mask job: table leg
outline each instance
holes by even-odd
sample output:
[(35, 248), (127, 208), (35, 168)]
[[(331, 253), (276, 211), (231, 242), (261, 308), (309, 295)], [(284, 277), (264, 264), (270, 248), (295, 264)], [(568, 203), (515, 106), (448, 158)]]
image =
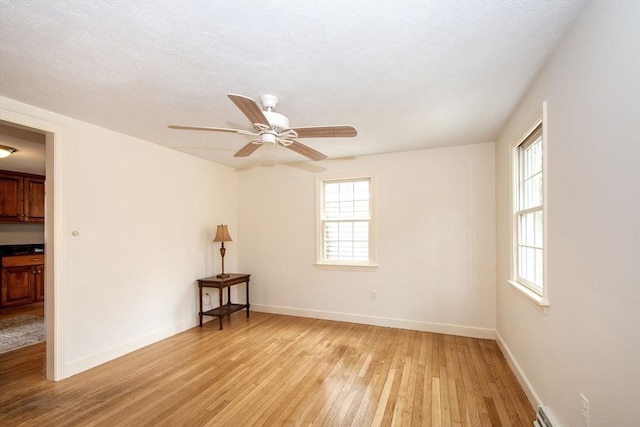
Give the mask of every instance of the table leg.
[(247, 279), (246, 284), (246, 316), (248, 319), (250, 314), (249, 308), (250, 310), (249, 293), (249, 279)]
[[(227, 303), (230, 307), (231, 303), (231, 296), (230, 298), (231, 290), (231, 286), (230, 286), (228, 287), (227, 288)], [(228, 316), (230, 319), (230, 314), (232, 313), (229, 313)]]
[(223, 307), (223, 290), (225, 289), (218, 289), (219, 301), (219, 330), (223, 330), (223, 319), (224, 317), (222, 313)]
[(203, 310), (202, 291), (202, 287), (200, 283), (198, 284), (199, 292), (199, 326), (202, 327), (203, 323)]

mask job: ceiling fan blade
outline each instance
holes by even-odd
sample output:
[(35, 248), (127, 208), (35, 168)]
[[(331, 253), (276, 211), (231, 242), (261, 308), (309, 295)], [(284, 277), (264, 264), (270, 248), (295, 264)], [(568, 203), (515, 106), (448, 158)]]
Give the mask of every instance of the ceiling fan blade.
[(262, 144), (258, 144), (251, 142), (244, 146), (234, 154), (234, 157), (246, 157), (250, 155), (259, 148), (260, 148)]
[(310, 159), (315, 161), (319, 160), (323, 160), (327, 158), (327, 156), (315, 150), (310, 147), (299, 142), (294, 140), (287, 140), (292, 142), (288, 145), (282, 144), (281, 145), (306, 157)]
[(337, 137), (353, 137), (357, 136), (357, 131), (353, 126), (345, 125), (338, 126), (322, 126), (312, 127), (292, 128), (291, 130), (295, 131), (299, 138), (314, 138)]
[(209, 127), (184, 126), (177, 125), (169, 125), (168, 127), (172, 129), (183, 130), (187, 130), (210, 131), (223, 132), (236, 133), (246, 135), (254, 135), (252, 132), (244, 130), (232, 129), (227, 128)]
[(240, 95), (232, 94), (228, 94), (228, 96), (231, 100), (242, 112), (250, 121), (253, 124), (259, 123), (270, 127), (270, 124), (261, 110), (254, 100), (250, 98)]

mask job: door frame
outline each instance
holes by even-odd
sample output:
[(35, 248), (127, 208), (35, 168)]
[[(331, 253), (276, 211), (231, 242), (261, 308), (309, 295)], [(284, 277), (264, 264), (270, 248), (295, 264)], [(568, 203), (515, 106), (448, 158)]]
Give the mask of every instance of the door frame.
[(46, 177), (45, 192), (45, 299), (46, 362), (45, 375), (48, 380), (57, 381), (65, 378), (63, 358), (63, 312), (62, 308), (63, 294), (62, 280), (63, 274), (63, 221), (62, 196), (63, 192), (62, 155), (64, 126), (0, 108), (0, 119), (45, 135), (45, 173)]

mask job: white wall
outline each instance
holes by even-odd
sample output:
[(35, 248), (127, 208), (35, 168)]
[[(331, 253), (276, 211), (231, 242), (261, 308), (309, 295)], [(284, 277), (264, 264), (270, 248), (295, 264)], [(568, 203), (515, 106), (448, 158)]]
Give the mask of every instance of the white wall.
[[(217, 247), (212, 242), (216, 224), (227, 223), (232, 234), (237, 230), (236, 195), (236, 171), (147, 142), (1, 97), (0, 104), (6, 115), (13, 114), (57, 124), (60, 131), (56, 141), (61, 152), (56, 168), (62, 168), (60, 191), (54, 195), (62, 216), (61, 250), (55, 257), (63, 260), (62, 283), (54, 283), (62, 310), (62, 377), (69, 376), (195, 325), (197, 314), (197, 290), (195, 279), (219, 272), (220, 262)], [(236, 254), (230, 251), (226, 263), (232, 271), (236, 266)], [(72, 239), (71, 230), (80, 231), (79, 240)]]
[[(495, 326), (494, 144), (479, 144), (446, 149), (426, 150), (286, 166), (255, 168), (240, 172), (238, 176), (239, 248), (240, 270), (252, 274), (251, 304), (253, 309), (281, 313), (493, 338)], [(376, 181), (377, 245), (378, 270), (373, 272), (320, 270), (315, 267), (315, 177), (347, 172), (374, 172)], [(377, 290), (377, 301), (370, 301), (370, 290)]]
[[(497, 248), (497, 332), (520, 374), (528, 384), (528, 392), (548, 407), (562, 426), (582, 426), (579, 414), (579, 392), (590, 400), (591, 427), (632, 427), (640, 425), (640, 71), (640, 2), (590, 2), (528, 93), (506, 127), (496, 146)], [(506, 285), (509, 272), (509, 146), (546, 99), (548, 103), (548, 240), (546, 244), (549, 252), (548, 279), (550, 306), (546, 316)]]

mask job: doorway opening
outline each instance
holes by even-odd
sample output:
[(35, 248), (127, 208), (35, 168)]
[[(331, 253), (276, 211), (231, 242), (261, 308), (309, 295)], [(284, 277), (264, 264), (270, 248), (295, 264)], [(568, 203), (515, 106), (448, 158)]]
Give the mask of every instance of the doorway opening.
[[(25, 304), (21, 306), (17, 300), (9, 303), (9, 307), (2, 306), (0, 317), (9, 317), (13, 314), (44, 316), (45, 332), (45, 375), (47, 379), (55, 381), (64, 378), (61, 362), (61, 342), (60, 338), (61, 311), (56, 309), (61, 296), (55, 285), (59, 279), (61, 271), (56, 254), (60, 252), (58, 247), (61, 239), (55, 239), (57, 230), (61, 230), (60, 204), (56, 200), (61, 192), (59, 188), (61, 184), (60, 172), (55, 167), (59, 151), (61, 126), (17, 114), (0, 109), (0, 137), (8, 140), (2, 145), (9, 145), (18, 150), (12, 155), (0, 161), (0, 170), (14, 171), (18, 177), (21, 172), (35, 195), (31, 198), (36, 200), (44, 194), (44, 204), (31, 209), (30, 215), (35, 216), (33, 220), (26, 219), (21, 222), (3, 222), (0, 239), (0, 247), (15, 246), (18, 251), (30, 251), (25, 259), (15, 258), (11, 262), (23, 262), (28, 258), (39, 259), (40, 264), (36, 264), (32, 267), (26, 267), (33, 276), (29, 279), (23, 274), (23, 284), (33, 283), (34, 302), (24, 300)], [(37, 188), (33, 183), (33, 177), (45, 177)], [(36, 218), (38, 209), (45, 218)], [(16, 273), (21, 268), (16, 267)]]

